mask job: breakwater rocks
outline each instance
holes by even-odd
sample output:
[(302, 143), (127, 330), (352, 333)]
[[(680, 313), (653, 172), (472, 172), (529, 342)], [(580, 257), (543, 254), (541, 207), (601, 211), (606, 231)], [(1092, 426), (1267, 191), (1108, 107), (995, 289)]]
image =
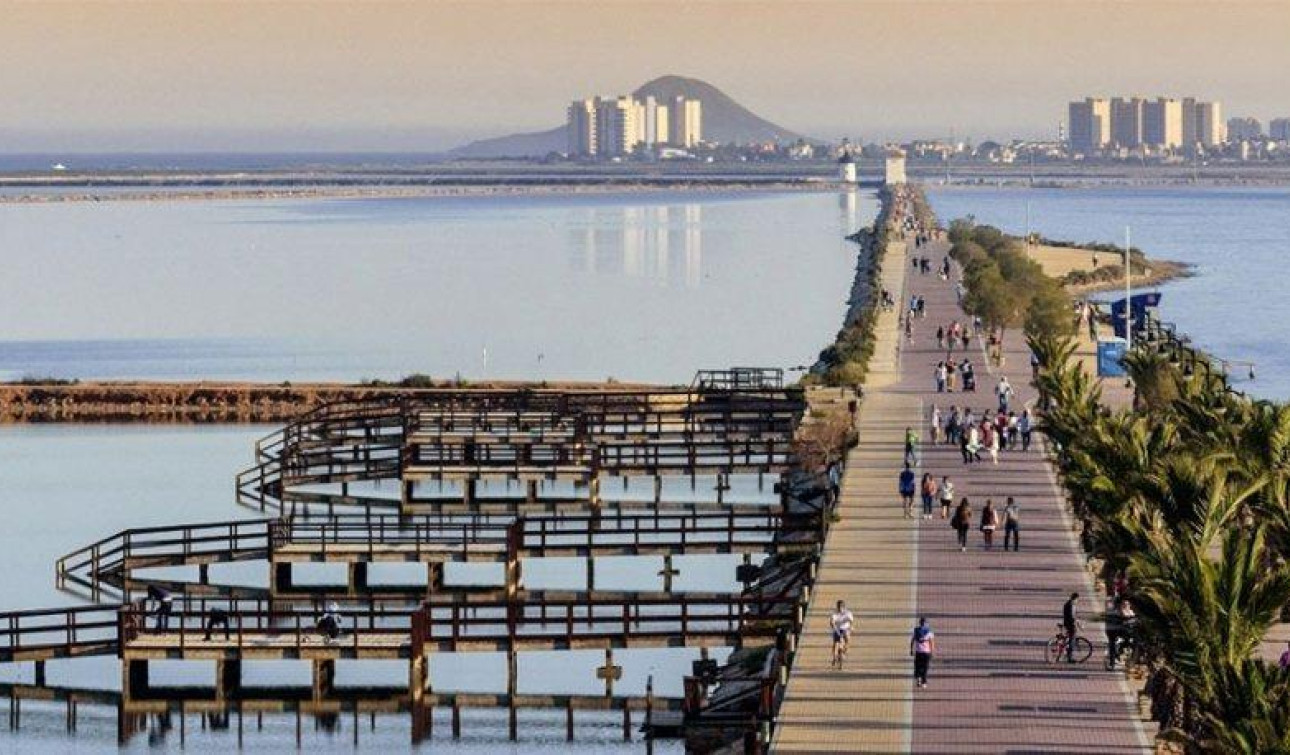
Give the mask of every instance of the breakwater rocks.
[[(0, 423), (228, 423), (282, 423), (324, 404), (383, 396), (413, 395), (433, 387), (404, 387), (397, 385), (367, 385), (328, 383), (272, 384), (246, 383), (147, 383), (102, 382), (65, 384), (0, 384)], [(621, 383), (583, 383), (531, 384), (494, 382), (462, 384), (447, 382), (435, 388), (554, 388), (596, 390), (612, 390), (632, 387)]]

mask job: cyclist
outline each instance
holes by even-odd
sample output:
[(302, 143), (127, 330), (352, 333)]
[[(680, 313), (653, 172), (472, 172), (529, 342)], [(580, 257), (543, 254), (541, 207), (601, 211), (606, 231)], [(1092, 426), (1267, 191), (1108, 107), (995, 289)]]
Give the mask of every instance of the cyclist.
[(854, 621), (853, 613), (847, 609), (844, 601), (839, 600), (836, 605), (836, 609), (830, 618), (830, 627), (832, 632), (833, 648), (832, 666), (840, 669), (849, 647), (849, 639)]
[(1072, 592), (1069, 599), (1064, 603), (1062, 625), (1066, 635), (1066, 654), (1068, 663), (1074, 663), (1074, 651), (1075, 639), (1078, 635), (1078, 630), (1081, 624), (1078, 619), (1077, 605), (1080, 593)]

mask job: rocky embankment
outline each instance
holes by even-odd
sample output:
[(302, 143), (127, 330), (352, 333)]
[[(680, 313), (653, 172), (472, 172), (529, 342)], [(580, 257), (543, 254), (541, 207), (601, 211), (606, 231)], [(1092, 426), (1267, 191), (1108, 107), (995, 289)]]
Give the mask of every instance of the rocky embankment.
[[(105, 382), (62, 384), (0, 384), (0, 423), (105, 422), (174, 423), (282, 423), (323, 404), (382, 396), (410, 395), (426, 391), (430, 387), (403, 387), (398, 385), (209, 383), (130, 383)], [(463, 386), (446, 383), (433, 387), (506, 388), (619, 389), (631, 387), (620, 383), (566, 383), (557, 384), (477, 383)]]

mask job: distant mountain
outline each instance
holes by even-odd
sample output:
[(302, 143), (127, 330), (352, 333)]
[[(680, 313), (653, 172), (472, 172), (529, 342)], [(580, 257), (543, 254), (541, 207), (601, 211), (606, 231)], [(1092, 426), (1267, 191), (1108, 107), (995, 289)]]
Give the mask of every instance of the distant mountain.
[[(710, 84), (697, 79), (668, 75), (653, 80), (636, 89), (632, 94), (639, 100), (651, 95), (661, 102), (668, 103), (677, 96), (700, 100), (702, 104), (702, 128), (704, 140), (724, 143), (735, 142), (740, 143), (769, 141), (792, 142), (804, 136), (759, 117)], [(512, 135), (476, 141), (450, 151), (449, 156), (468, 158), (516, 157), (542, 156), (552, 152), (563, 152), (567, 147), (564, 125), (549, 130)]]

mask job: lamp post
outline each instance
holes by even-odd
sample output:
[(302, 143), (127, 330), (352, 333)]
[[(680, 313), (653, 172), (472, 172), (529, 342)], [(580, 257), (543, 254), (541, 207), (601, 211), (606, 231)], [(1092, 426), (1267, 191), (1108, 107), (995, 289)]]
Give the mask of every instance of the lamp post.
[(1125, 232), (1125, 247), (1124, 256), (1125, 278), (1125, 308), (1124, 313), (1125, 321), (1126, 354), (1131, 352), (1133, 343), (1131, 308), (1131, 282), (1130, 227), (1126, 225)]

